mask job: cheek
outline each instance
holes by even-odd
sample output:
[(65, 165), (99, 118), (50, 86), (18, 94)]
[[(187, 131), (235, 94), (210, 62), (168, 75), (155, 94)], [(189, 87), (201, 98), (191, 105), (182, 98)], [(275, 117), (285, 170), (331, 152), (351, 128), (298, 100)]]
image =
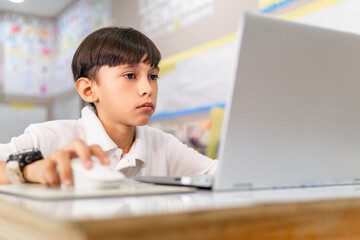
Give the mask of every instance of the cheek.
[(154, 97), (157, 97), (158, 87), (157, 81), (155, 81), (152, 86)]
[(118, 82), (114, 84), (108, 86), (108, 92), (111, 92), (112, 95), (118, 97), (122, 98), (122, 97), (126, 98), (127, 96), (131, 96), (131, 95), (136, 89), (134, 85), (135, 84), (128, 84), (120, 82)]

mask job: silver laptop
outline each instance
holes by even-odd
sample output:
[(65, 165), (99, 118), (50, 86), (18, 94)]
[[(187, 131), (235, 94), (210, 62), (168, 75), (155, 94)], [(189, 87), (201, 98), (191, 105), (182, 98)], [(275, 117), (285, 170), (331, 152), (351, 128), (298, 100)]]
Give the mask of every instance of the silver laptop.
[[(239, 39), (239, 51), (236, 77), (230, 85), (229, 97), (226, 106), (219, 152), (219, 167), (212, 185), (212, 190), (254, 189), (353, 184), (360, 183), (360, 36), (353, 34), (315, 27), (259, 15), (245, 13)], [(191, 177), (186, 176), (187, 180), (182, 177), (173, 178), (173, 185), (176, 182), (187, 185), (192, 185)]]

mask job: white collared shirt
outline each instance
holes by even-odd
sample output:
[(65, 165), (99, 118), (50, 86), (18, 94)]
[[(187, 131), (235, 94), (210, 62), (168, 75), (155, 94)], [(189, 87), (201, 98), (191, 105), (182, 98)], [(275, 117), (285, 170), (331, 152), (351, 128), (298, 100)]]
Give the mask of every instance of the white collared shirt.
[(147, 126), (140, 126), (136, 127), (136, 135), (135, 140), (129, 152), (122, 157), (122, 152), (107, 134), (102, 124), (91, 107), (84, 107), (82, 110), (82, 117), (78, 120), (59, 120), (33, 124), (26, 128), (24, 134), (11, 139), (10, 143), (6, 144), (0, 144), (0, 161), (6, 161), (9, 155), (18, 151), (29, 148), (38, 148), (43, 154), (46, 157), (55, 150), (60, 149), (78, 138), (82, 139), (89, 145), (97, 144), (108, 154), (111, 162), (111, 167), (116, 170), (123, 172), (126, 176), (136, 176), (134, 175), (149, 176), (186, 175), (213, 174), (215, 172), (219, 161), (208, 158), (182, 143), (175, 137), (160, 130)]

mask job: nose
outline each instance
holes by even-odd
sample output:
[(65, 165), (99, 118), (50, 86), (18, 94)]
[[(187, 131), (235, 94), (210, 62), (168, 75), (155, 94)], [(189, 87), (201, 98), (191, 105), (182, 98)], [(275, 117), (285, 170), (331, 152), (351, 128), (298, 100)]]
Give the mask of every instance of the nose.
[(147, 95), (151, 96), (153, 92), (153, 90), (149, 82), (150, 80), (147, 79), (147, 77), (143, 77), (139, 82), (138, 93), (141, 96)]

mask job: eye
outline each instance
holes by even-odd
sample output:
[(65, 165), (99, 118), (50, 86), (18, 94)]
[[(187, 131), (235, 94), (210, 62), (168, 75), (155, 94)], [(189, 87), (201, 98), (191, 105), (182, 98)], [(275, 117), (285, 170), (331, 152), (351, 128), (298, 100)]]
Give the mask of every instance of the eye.
[(158, 75), (151, 75), (147, 78), (149, 78), (149, 80), (155, 80), (159, 79)]
[(135, 74), (131, 73), (127, 73), (129, 74), (125, 74), (124, 77), (130, 79), (135, 79)]

